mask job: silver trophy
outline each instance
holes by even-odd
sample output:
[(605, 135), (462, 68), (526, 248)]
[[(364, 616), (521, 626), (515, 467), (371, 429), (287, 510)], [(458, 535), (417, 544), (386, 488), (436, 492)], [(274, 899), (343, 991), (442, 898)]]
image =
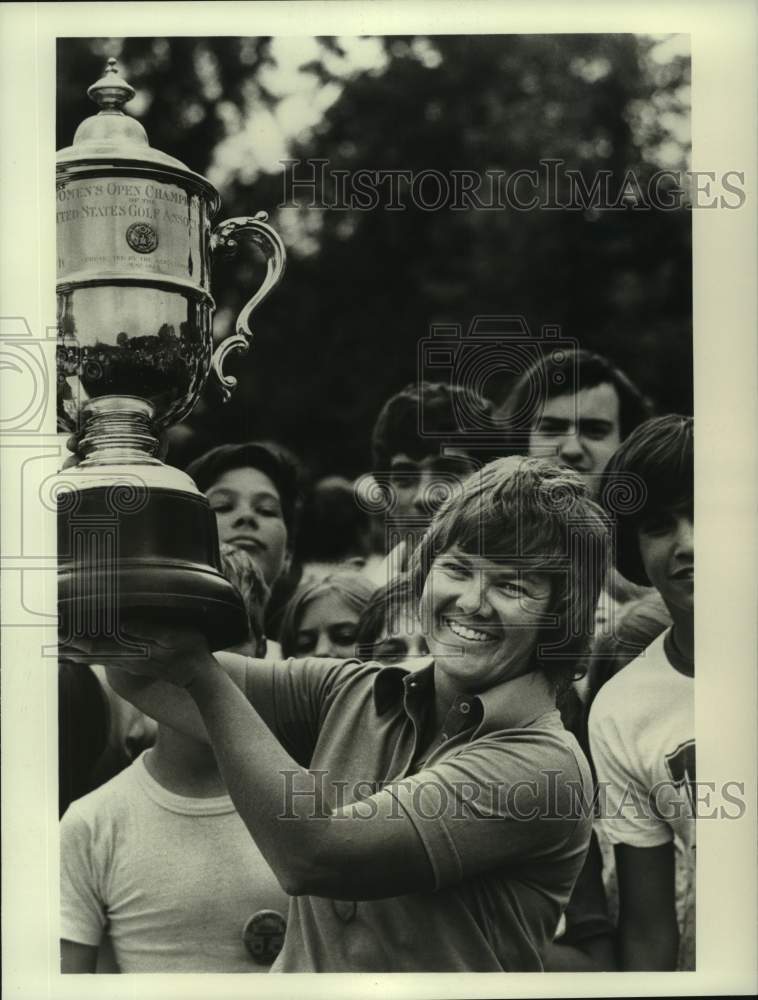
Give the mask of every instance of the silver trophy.
[[(123, 610), (189, 619), (204, 629), (214, 649), (243, 639), (248, 623), (239, 594), (221, 574), (215, 516), (189, 476), (156, 458), (160, 432), (190, 414), (212, 370), (226, 399), (237, 382), (222, 369), (230, 353), (249, 349), (251, 313), (282, 279), (286, 257), (283, 244), (264, 213), (211, 224), (221, 205), (217, 189), (178, 160), (150, 146), (143, 126), (121, 109), (135, 94), (110, 58), (104, 76), (87, 91), (101, 110), (80, 124), (72, 145), (57, 154), (57, 407), (59, 428), (79, 435), (80, 464), (61, 475), (58, 489), (60, 638), (62, 646), (78, 637), (117, 633)], [(237, 318), (236, 332), (213, 350), (212, 321), (215, 304), (210, 291), (210, 268), (213, 252), (234, 253), (242, 236), (259, 246), (266, 258), (266, 277)]]

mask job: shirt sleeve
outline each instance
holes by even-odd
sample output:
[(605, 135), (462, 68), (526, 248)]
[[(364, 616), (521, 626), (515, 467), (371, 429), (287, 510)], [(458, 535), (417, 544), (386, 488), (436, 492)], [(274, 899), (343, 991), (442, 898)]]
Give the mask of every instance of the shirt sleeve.
[(100, 943), (106, 924), (105, 906), (100, 894), (93, 849), (91, 828), (75, 806), (69, 806), (61, 821), (60, 836), (61, 938), (85, 945), (96, 946)]
[(589, 850), (565, 911), (562, 935), (556, 937), (562, 944), (573, 945), (600, 935), (610, 935), (615, 930), (609, 916), (607, 902), (602, 875), (602, 858), (596, 835), (592, 832)]
[(634, 746), (633, 736), (620, 730), (618, 720), (628, 720), (628, 706), (614, 707), (615, 703), (609, 703), (608, 694), (612, 692), (609, 686), (601, 691), (592, 706), (589, 719), (589, 741), (598, 784), (599, 821), (610, 843), (641, 847), (659, 846), (673, 839), (672, 830), (662, 817), (656, 813), (645, 777), (636, 761), (639, 749)]
[(423, 844), (433, 872), (436, 891), (501, 867), (534, 861), (551, 862), (585, 854), (590, 834), (592, 817), (579, 803), (590, 797), (588, 768), (581, 769), (572, 750), (549, 732), (513, 734), (501, 741), (487, 738), (470, 745), (461, 752), (400, 781), (390, 783), (387, 788), (412, 823)]
[(323, 658), (289, 659), (277, 661), (248, 659), (245, 674), (244, 693), (286, 750), (302, 766), (307, 767), (310, 763), (322, 723), (332, 702), (342, 688), (360, 675), (376, 672), (376, 666), (368, 665), (356, 660), (338, 660)]

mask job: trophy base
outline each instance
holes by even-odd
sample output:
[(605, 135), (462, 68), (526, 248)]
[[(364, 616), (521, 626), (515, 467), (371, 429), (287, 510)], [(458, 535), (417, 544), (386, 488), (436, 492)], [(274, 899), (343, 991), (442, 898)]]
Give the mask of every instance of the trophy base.
[(233, 646), (247, 639), (249, 626), (246, 608), (236, 588), (222, 574), (215, 517), (204, 496), (174, 489), (134, 487), (115, 482), (109, 486), (101, 485), (67, 490), (58, 495), (58, 587), (59, 643), (62, 655), (68, 642), (75, 646), (77, 638), (104, 639), (112, 654), (114, 640), (123, 642), (125, 655), (132, 647), (121, 624), (124, 617), (146, 617), (166, 624), (189, 625), (202, 631), (213, 651)]

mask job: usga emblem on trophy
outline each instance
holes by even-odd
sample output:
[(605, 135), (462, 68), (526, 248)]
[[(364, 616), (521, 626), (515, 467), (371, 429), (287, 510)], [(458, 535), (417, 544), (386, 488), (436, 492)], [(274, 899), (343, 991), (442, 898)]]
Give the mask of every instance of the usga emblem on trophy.
[(132, 223), (126, 231), (126, 238), (127, 242), (132, 249), (143, 254), (154, 252), (158, 244), (158, 239), (156, 231), (149, 223)]
[[(87, 91), (101, 110), (80, 124), (72, 145), (57, 154), (58, 345), (57, 350), (57, 405), (59, 428), (79, 435), (80, 464), (61, 473), (56, 489), (58, 508), (58, 598), (61, 650), (77, 637), (118, 636), (121, 613), (131, 610), (192, 621), (206, 633), (213, 649), (231, 645), (245, 637), (248, 622), (239, 593), (221, 574), (215, 516), (189, 476), (157, 459), (159, 432), (190, 414), (212, 369), (226, 399), (237, 382), (222, 370), (229, 353), (248, 349), (251, 313), (279, 282), (285, 269), (285, 248), (264, 213), (211, 225), (221, 205), (218, 193), (208, 181), (171, 156), (151, 147), (141, 124), (121, 109), (135, 94), (110, 59), (104, 76)], [(242, 235), (261, 248), (267, 260), (265, 279), (237, 318), (236, 333), (213, 350), (212, 319), (215, 306), (210, 289), (210, 265), (213, 251), (234, 252)]]

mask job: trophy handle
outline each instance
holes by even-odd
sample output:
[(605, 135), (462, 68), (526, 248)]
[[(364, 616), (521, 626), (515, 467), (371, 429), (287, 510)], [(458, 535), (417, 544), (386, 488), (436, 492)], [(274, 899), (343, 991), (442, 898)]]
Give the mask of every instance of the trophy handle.
[(280, 236), (267, 222), (268, 216), (266, 212), (259, 212), (253, 217), (237, 217), (226, 220), (216, 226), (211, 235), (211, 250), (231, 255), (238, 250), (238, 235), (243, 234), (262, 250), (267, 260), (266, 275), (259, 288), (237, 316), (235, 335), (224, 340), (215, 351), (212, 358), (212, 368), (218, 380), (224, 400), (228, 400), (237, 382), (236, 377), (222, 373), (224, 362), (230, 353), (247, 351), (253, 337), (249, 322), (252, 312), (278, 284), (284, 273), (286, 262), (286, 252)]

